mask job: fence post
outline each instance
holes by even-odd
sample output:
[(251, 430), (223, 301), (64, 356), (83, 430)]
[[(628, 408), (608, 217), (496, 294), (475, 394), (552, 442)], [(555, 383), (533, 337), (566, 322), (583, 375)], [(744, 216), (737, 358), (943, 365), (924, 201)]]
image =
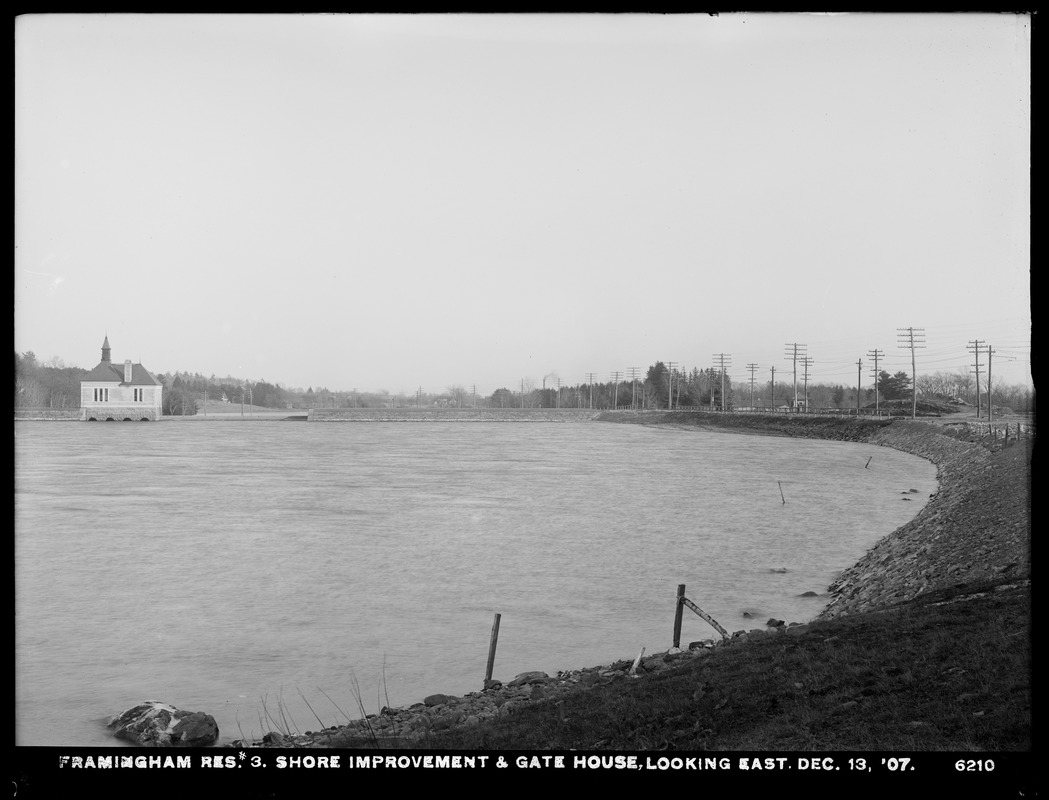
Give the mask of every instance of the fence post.
[(501, 615), (497, 612), (494, 616), (494, 621), (491, 635), (489, 652), (484, 683), (484, 688), (487, 689), (491, 683), (500, 622)]
[(677, 591), (677, 598), (675, 614), (673, 637), (673, 647), (680, 648), (680, 638), (683, 609), (683, 604), (682, 600), (685, 593), (685, 584), (679, 584)]

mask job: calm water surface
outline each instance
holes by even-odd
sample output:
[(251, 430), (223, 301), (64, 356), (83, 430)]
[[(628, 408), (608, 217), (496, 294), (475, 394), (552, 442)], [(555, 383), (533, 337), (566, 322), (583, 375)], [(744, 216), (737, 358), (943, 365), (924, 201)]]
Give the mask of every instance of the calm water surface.
[[(829, 583), (883, 536), (913, 517), (935, 487), (935, 468), (925, 460), (876, 446), (594, 423), (393, 423), (179, 422), (152, 423), (15, 423), (16, 744), (78, 747), (116, 744), (104, 727), (105, 718), (150, 698), (215, 715), (224, 741), (277, 728), (263, 717), (283, 705), (300, 731), (320, 727), (305, 698), (326, 726), (359, 717), (358, 697), (368, 713), (417, 702), (430, 693), (462, 694), (482, 688), (494, 613), (502, 614), (494, 677), (506, 681), (527, 670), (558, 672), (666, 650), (672, 643), (676, 586), (730, 631), (762, 626), (769, 616), (800, 622), (817, 615), (828, 599), (799, 597), (804, 591), (824, 594)], [(717, 636), (705, 622), (686, 612), (683, 642)]]

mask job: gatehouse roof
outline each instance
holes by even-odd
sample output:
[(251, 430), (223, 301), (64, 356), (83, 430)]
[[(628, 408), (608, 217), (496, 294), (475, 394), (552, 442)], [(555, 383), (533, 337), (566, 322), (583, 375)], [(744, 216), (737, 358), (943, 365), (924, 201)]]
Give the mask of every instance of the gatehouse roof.
[(132, 364), (132, 371), (131, 380), (125, 384), (124, 377), (124, 364), (107, 361), (102, 361), (86, 375), (81, 379), (85, 382), (110, 382), (127, 385), (162, 385), (162, 383), (140, 364)]

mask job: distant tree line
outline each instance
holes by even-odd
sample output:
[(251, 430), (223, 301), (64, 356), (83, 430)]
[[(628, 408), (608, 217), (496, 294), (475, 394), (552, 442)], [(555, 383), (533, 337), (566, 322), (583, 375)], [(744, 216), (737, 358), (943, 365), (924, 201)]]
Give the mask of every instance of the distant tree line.
[[(658, 360), (635, 380), (629, 379), (580, 383), (554, 388), (536, 388), (534, 380), (523, 380), (518, 388), (501, 387), (477, 404), (500, 408), (592, 408), (602, 410), (635, 408), (639, 409), (698, 408), (715, 410), (752, 408), (767, 409), (793, 407), (795, 402), (794, 382), (764, 380), (734, 381), (728, 374), (714, 368), (685, 370), (671, 369)], [(861, 387), (858, 399), (856, 385), (797, 382), (797, 404), (798, 408), (872, 408), (878, 403), (912, 398), (911, 376), (902, 370), (892, 374), (882, 370), (875, 385), (869, 383)], [(957, 373), (938, 372), (919, 376), (916, 393), (920, 399), (977, 405), (974, 376), (961, 370)], [(1023, 413), (1033, 412), (1034, 398), (1029, 387), (995, 382), (992, 391), (993, 405)], [(986, 405), (986, 382), (980, 390), (980, 403)]]
[(88, 371), (75, 367), (68, 367), (56, 356), (41, 364), (31, 350), (21, 354), (15, 352), (15, 408), (78, 408), (80, 404), (80, 382)]
[[(761, 380), (734, 382), (727, 372), (711, 368), (679, 369), (658, 360), (644, 371), (610, 380), (547, 386), (547, 380), (522, 379), (516, 387), (501, 387), (485, 397), (461, 385), (451, 385), (443, 392), (392, 393), (385, 391), (330, 390), (325, 387), (294, 389), (264, 381), (181, 372), (155, 374), (164, 385), (162, 410), (165, 415), (192, 415), (200, 412), (206, 401), (278, 409), (301, 408), (344, 408), (445, 407), (642, 409), (703, 408), (712, 410), (749, 408), (768, 409), (794, 405), (794, 382)], [(80, 406), (80, 383), (89, 370), (67, 366), (56, 356), (41, 364), (33, 352), (15, 353), (15, 408), (75, 408)], [(912, 391), (911, 377), (905, 372), (880, 371), (876, 386), (864, 385), (858, 399), (856, 385), (815, 383), (797, 385), (798, 406), (812, 408), (870, 408), (877, 402), (910, 399)], [(919, 375), (916, 386), (919, 399), (987, 406), (986, 376), (981, 377), (978, 401), (976, 376), (965, 368), (954, 372), (941, 371)], [(991, 393), (994, 406), (1024, 413), (1034, 412), (1034, 395), (1029, 387), (995, 381)]]

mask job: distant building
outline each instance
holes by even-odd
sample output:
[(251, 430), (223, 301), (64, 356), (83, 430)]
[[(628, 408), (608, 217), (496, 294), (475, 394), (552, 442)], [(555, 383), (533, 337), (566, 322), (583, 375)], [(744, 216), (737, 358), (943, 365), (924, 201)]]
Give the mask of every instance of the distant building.
[(161, 417), (163, 384), (141, 365), (127, 360), (120, 364), (114, 364), (111, 359), (111, 350), (107, 335), (102, 346), (102, 361), (81, 380), (81, 398), (82, 418), (86, 420), (156, 420)]

